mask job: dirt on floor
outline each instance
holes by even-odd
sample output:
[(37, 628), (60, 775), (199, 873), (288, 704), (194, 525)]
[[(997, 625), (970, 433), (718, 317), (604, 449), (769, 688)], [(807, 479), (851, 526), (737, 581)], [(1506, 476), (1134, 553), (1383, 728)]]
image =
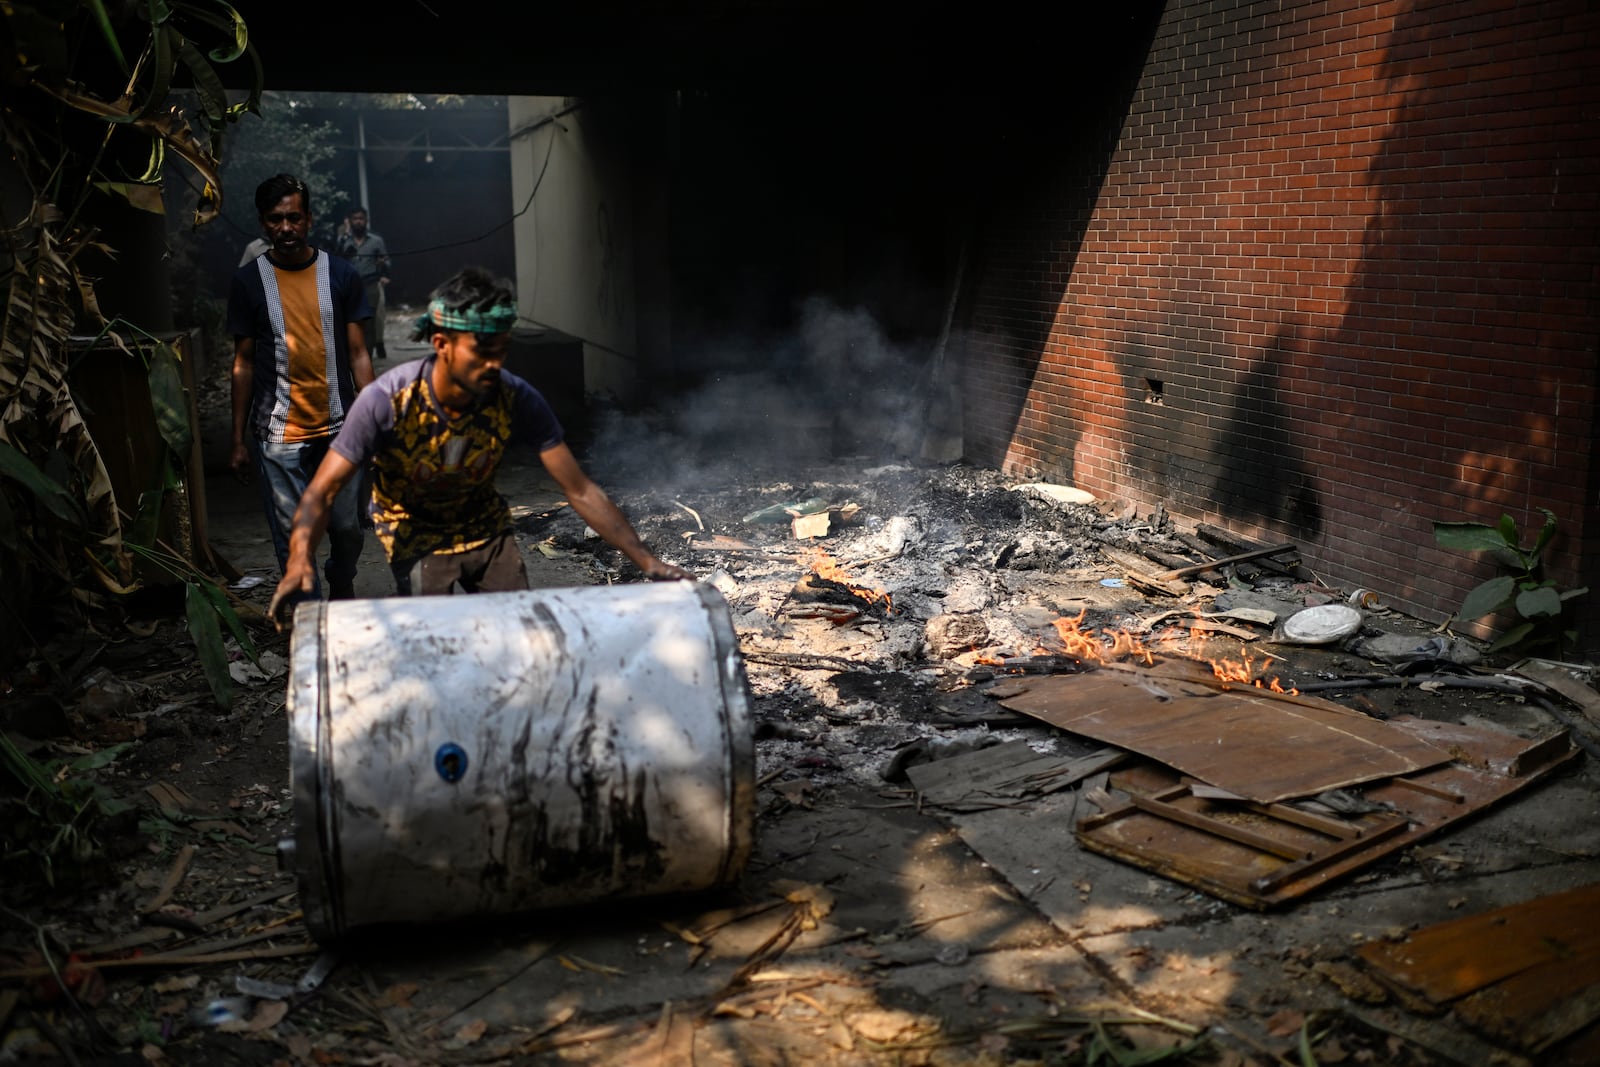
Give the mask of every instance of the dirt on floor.
[[(662, 557), (686, 566), (725, 598), (748, 681), (755, 732), (754, 854), (736, 884), (716, 892), (377, 930), (327, 949), (308, 938), (293, 878), (278, 871), (277, 845), (294, 831), (286, 723), (287, 639), (256, 618), (277, 576), (253, 489), (208, 469), (211, 546), (241, 574), (234, 585), (260, 659), (235, 652), (232, 707), (219, 708), (208, 689), (174, 589), (140, 600), (142, 614), (82, 614), (83, 627), (31, 652), (28, 672), (11, 679), (3, 727), (85, 813), (51, 840), (8, 840), (0, 966), (0, 1062), (328, 1064), (642, 1063), (676, 1064), (1379, 1063), (1584, 1062), (1584, 1033), (1536, 1047), (1417, 1008), (1360, 966), (1356, 950), (1450, 919), (1600, 881), (1600, 813), (1593, 760), (1584, 752), (1489, 809), (1272, 908), (1245, 907), (1185, 880), (1086, 849), (1073, 829), (1116, 796), (1115, 777), (964, 806), (929, 802), (918, 770), (1020, 741), (1033, 756), (1073, 760), (1102, 745), (1002, 706), (997, 696), (1097, 667), (1229, 663), (1250, 679), (1332, 700), (1376, 723), (1407, 717), (1497, 731), (1529, 744), (1564, 732), (1593, 751), (1595, 729), (1574, 706), (1517, 684), (1477, 646), (1366, 599), (1355, 634), (1316, 646), (1286, 641), (1282, 622), (1301, 607), (1345, 603), (1354, 591), (1304, 571), (1289, 552), (1149, 585), (1150, 578), (1201, 555), (1191, 523), (1021, 485), (992, 471), (844, 456), (733, 458), (634, 421), (587, 443), (584, 460)], [(637, 582), (638, 571), (589, 533), (526, 457), (501, 477), (535, 588)], [(832, 505), (828, 533), (800, 541), (783, 506), (811, 512)], [(369, 541), (357, 594), (387, 596), (388, 571)], [(41, 809), (39, 794), (9, 801), (13, 814)], [(91, 789), (125, 809), (96, 816)]]

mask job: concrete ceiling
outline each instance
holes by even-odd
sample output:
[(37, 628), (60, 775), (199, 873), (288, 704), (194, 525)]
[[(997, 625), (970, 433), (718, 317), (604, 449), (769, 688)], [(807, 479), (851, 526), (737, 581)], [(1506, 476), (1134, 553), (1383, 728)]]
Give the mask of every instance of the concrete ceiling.
[(1098, 10), (1071, 4), (1070, 16), (1049, 14), (1050, 8), (992, 5), (966, 8), (897, 4), (740, 0), (610, 4), (464, 3), (459, 0), (358, 0), (319, 5), (314, 16), (243, 10), (253, 42), (262, 56), (269, 88), (341, 91), (569, 95), (624, 89), (725, 89), (785, 83), (836, 91), (893, 90), (897, 94), (1022, 90), (1091, 78), (1108, 39), (1143, 32), (1162, 4), (1136, 0)]

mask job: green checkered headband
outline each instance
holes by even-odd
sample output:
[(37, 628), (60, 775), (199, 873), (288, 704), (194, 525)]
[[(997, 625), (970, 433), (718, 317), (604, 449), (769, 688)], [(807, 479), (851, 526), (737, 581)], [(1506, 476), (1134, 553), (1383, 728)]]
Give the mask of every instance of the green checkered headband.
[(448, 309), (442, 300), (435, 299), (430, 302), (427, 314), (419, 318), (416, 323), (419, 332), (426, 333), (429, 327), (480, 334), (494, 334), (510, 332), (518, 316), (516, 305), (508, 303), (495, 305), (485, 309), (472, 308), (462, 309)]

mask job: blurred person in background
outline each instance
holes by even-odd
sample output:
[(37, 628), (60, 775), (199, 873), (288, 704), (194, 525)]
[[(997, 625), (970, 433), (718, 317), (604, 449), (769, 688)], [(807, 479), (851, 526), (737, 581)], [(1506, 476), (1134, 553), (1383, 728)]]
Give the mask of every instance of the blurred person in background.
[(367, 349), (378, 361), (386, 358), (383, 331), (386, 304), (384, 291), (389, 282), (389, 254), (383, 237), (368, 229), (368, 214), (365, 207), (356, 207), (347, 216), (337, 235), (335, 251), (353, 263), (360, 275), (374, 317), (364, 326)]

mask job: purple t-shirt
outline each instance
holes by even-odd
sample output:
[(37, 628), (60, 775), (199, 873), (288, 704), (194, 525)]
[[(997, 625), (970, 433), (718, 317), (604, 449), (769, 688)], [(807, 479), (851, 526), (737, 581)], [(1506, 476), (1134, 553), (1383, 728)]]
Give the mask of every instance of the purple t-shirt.
[(391, 368), (360, 392), (331, 448), (358, 467), (370, 462), (373, 473), (372, 511), (375, 531), (392, 562), (474, 549), (512, 528), (509, 508), (494, 486), (494, 476), (509, 444), (525, 443), (541, 452), (564, 442), (564, 432), (545, 398), (522, 378), (503, 370), (496, 393), (466, 412), (454, 416), (439, 404), (430, 380), (435, 356)]

